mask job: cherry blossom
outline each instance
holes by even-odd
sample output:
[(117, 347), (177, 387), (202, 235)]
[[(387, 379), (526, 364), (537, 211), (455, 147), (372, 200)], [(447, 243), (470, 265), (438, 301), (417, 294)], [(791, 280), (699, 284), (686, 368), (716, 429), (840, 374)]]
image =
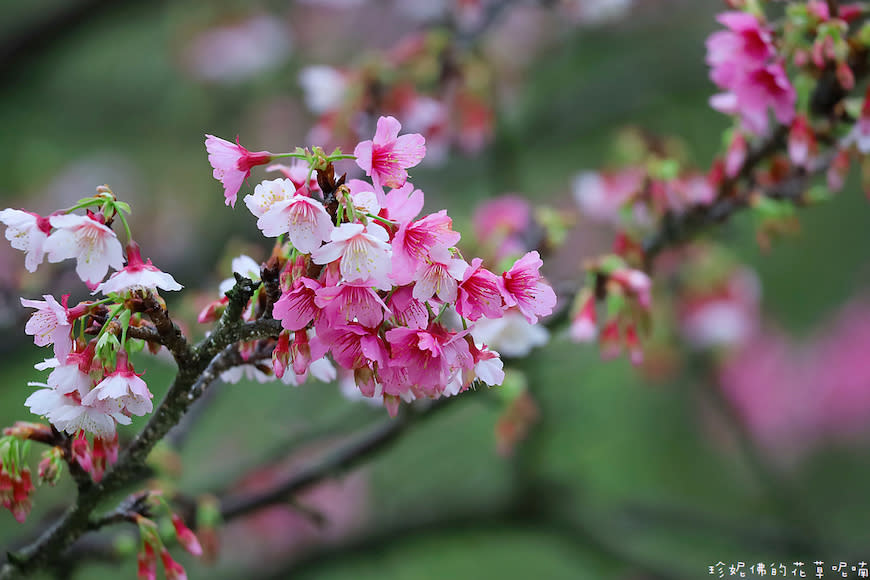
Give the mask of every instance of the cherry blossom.
[(396, 233), (392, 242), (392, 272), (391, 277), (396, 284), (403, 285), (415, 280), (417, 271), (426, 264), (427, 259), (434, 248), (440, 247), (447, 248), (457, 243), (460, 238), (460, 234), (452, 230), (452, 220), (447, 214), (445, 209), (415, 221), (401, 226)]
[(329, 240), (334, 228), (329, 215), (320, 202), (307, 196), (296, 193), (290, 197), (274, 202), (269, 209), (260, 216), (257, 225), (266, 236), (273, 237), (286, 233), (294, 247), (301, 252), (310, 253), (320, 247), (323, 242)]
[(516, 306), (532, 325), (537, 322), (539, 316), (545, 316), (551, 313), (556, 303), (556, 297), (552, 288), (543, 281), (538, 271), (543, 263), (537, 251), (531, 251), (521, 258), (506, 272), (498, 280), (506, 306)]
[(146, 384), (133, 370), (132, 366), (128, 364), (127, 354), (122, 350), (117, 356), (117, 361), (115, 371), (106, 377), (90, 391), (87, 395), (82, 398), (82, 404), (91, 405), (98, 401), (103, 402), (107, 400), (115, 401), (126, 413), (139, 416), (149, 413), (154, 409), (151, 401), (152, 395), (148, 389)]
[(230, 206), (234, 206), (243, 181), (248, 178), (253, 167), (270, 163), (274, 157), (272, 153), (265, 151), (251, 152), (239, 144), (235, 144), (212, 135), (206, 135), (205, 145), (209, 154), (208, 159), (214, 170), (212, 175), (223, 184), (225, 192), (225, 203)]
[(51, 228), (49, 219), (27, 211), (8, 208), (0, 211), (0, 222), (7, 226), (5, 234), (6, 238), (11, 244), (13, 248), (25, 252), (25, 267), (30, 272), (35, 272), (37, 268), (43, 261), (45, 253), (44, 245)]
[(425, 140), (421, 134), (410, 134), (399, 136), (401, 125), (393, 116), (379, 118), (374, 139), (359, 143), (354, 150), (356, 162), (372, 179), (376, 191), (382, 191), (383, 186), (394, 188), (402, 187), (408, 179), (407, 169), (416, 166), (426, 154)]
[(344, 281), (369, 281), (371, 285), (380, 288), (390, 288), (389, 280), (391, 248), (388, 233), (379, 225), (371, 223), (367, 226), (351, 223), (343, 223), (332, 231), (330, 242), (313, 251), (310, 256), (315, 264), (327, 264), (341, 258), (340, 271)]
[(260, 218), (272, 207), (278, 202), (291, 198), (297, 192), (298, 186), (290, 178), (280, 178), (272, 180), (265, 180), (256, 185), (253, 194), (249, 194), (244, 197), (244, 203), (255, 217)]
[(90, 286), (96, 287), (107, 274), (109, 267), (119, 270), (123, 267), (123, 254), (121, 245), (114, 232), (105, 225), (90, 217), (70, 214), (51, 216), (50, 223), (55, 230), (46, 241), (44, 247), (50, 262), (54, 263), (69, 258), (77, 258), (76, 272), (80, 278)]
[[(72, 349), (72, 340), (71, 335), (72, 327), (68, 318), (67, 307), (57, 302), (52, 295), (43, 295), (43, 301), (20, 298), (22, 306), (37, 309), (25, 325), (25, 333), (34, 337), (34, 343), (38, 346), (54, 345), (55, 355), (58, 359), (65, 359)], [(65, 303), (68, 296), (64, 300)]]
[(183, 289), (171, 275), (162, 271), (153, 265), (150, 259), (143, 263), (139, 246), (134, 242), (130, 242), (127, 247), (127, 264), (124, 268), (113, 274), (105, 281), (100, 284), (92, 293), (102, 292), (105, 296), (113, 293), (124, 294), (138, 290), (155, 291), (159, 288), (168, 291), (175, 291)]
[(500, 317), (504, 308), (504, 302), (499, 288), (498, 277), (488, 270), (482, 267), (482, 260), (475, 257), (465, 271), (462, 279), (458, 286), (458, 293), (456, 301), (456, 309), (459, 314), (471, 321), (478, 321), (481, 317), (496, 318)]
[(416, 280), (412, 296), (417, 300), (423, 302), (437, 295), (438, 299), (446, 303), (451, 303), (456, 301), (458, 281), (462, 279), (468, 265), (464, 260), (452, 257), (451, 253), (445, 248), (436, 246), (430, 254), (429, 260), (425, 263), (420, 265), (415, 276)]

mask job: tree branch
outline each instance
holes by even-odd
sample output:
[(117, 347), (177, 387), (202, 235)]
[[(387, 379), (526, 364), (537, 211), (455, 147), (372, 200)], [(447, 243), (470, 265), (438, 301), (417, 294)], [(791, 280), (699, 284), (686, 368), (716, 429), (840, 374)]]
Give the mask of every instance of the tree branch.
[(227, 363), (230, 354), (218, 355), (230, 345), (240, 341), (269, 336), (270, 331), (277, 336), (275, 321), (260, 321), (243, 324), (240, 317), (258, 284), (237, 275), (237, 283), (228, 293), (229, 303), (215, 331), (194, 348), (190, 347), (162, 307), (148, 311), (158, 332), (179, 362), (179, 368), (173, 384), (145, 427), (126, 449), (117, 462), (100, 483), (90, 482), (80, 486), (77, 499), (60, 520), (47, 530), (33, 543), (14, 554), (8, 554), (9, 561), (0, 570), (0, 580), (7, 580), (46, 566), (92, 526), (90, 515), (102, 500), (140, 474), (146, 458), (156, 443), (162, 439)]
[(236, 518), (273, 504), (283, 501), (289, 496), (328, 478), (347, 471), (369, 458), (387, 449), (403, 433), (424, 420), (433, 417), (438, 410), (445, 408), (456, 396), (436, 400), (422, 408), (411, 407), (398, 417), (384, 422), (357, 439), (351, 441), (326, 455), (272, 488), (248, 495), (231, 496), (221, 501), (221, 514), (225, 520)]

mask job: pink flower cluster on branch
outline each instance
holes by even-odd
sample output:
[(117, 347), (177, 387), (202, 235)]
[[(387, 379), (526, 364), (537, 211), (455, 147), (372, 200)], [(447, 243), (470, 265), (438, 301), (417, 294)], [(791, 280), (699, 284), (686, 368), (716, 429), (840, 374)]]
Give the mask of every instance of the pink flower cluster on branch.
[[(352, 372), (358, 389), (365, 396), (382, 400), (392, 415), (396, 413), (399, 401), (455, 395), (478, 381), (498, 385), (504, 376), (498, 354), (472, 339), (470, 332), (477, 321), (501, 318), (506, 312), (519, 311), (531, 324), (552, 312), (557, 297), (538, 271), (542, 264), (537, 252), (529, 252), (501, 275), (491, 272), (478, 257), (467, 263), (455, 245), (461, 240), (445, 210), (421, 216), (425, 195), (408, 181), (407, 170), (423, 160), (426, 140), (419, 134), (400, 135), (400, 123), (391, 117), (381, 117), (375, 138), (355, 146), (356, 162), (371, 178), (371, 182), (335, 177), (330, 157), (318, 151), (293, 154), (305, 158), (318, 176), (316, 188), (309, 179), (281, 179), (261, 182), (244, 200), (265, 236), (279, 238), (270, 263), (280, 264), (280, 294), (271, 312), (285, 330), (272, 347), (272, 372), (289, 383), (302, 382), (318, 363), (327, 369), (326, 354), (341, 368)], [(216, 303), (205, 310), (201, 319), (209, 320), (220, 306)], [(252, 377), (269, 380), (263, 369), (252, 365)], [(253, 357), (259, 348), (254, 342), (241, 351)]]

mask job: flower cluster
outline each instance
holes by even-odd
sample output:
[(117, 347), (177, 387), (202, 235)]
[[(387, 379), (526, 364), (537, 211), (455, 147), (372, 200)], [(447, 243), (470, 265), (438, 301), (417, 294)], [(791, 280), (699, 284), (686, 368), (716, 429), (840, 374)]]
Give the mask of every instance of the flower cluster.
[(754, 15), (746, 12), (729, 12), (719, 15), (718, 20), (728, 29), (713, 34), (707, 41), (707, 61), (711, 68), (711, 78), (716, 85), (726, 91), (711, 98), (711, 105), (718, 110), (730, 114), (739, 114), (744, 129), (754, 134), (765, 134), (768, 129), (768, 109), (772, 108), (778, 121), (784, 124), (790, 124), (795, 115), (796, 92), (786, 74), (784, 64), (775, 47), (771, 30)]
[[(467, 263), (455, 245), (461, 240), (445, 210), (420, 216), (425, 196), (408, 181), (407, 170), (421, 161), (426, 150), (424, 138), (418, 134), (399, 135), (400, 125), (393, 117), (381, 117), (374, 138), (355, 146), (355, 161), (372, 181), (336, 179), (331, 161), (341, 155), (326, 156), (320, 151), (293, 154), (308, 160), (310, 173), (317, 171), (316, 187), (309, 178), (286, 178), (261, 182), (244, 200), (264, 235), (279, 238), (270, 263), (280, 264), (280, 294), (272, 306), (272, 314), (285, 329), (272, 348), (273, 373), (299, 383), (327, 353), (341, 367), (351, 372), (362, 395), (381, 399), (393, 415), (400, 401), (453, 395), (470, 387), (476, 379), (490, 385), (499, 384), (504, 376), (499, 355), (470, 337), (475, 323), (516, 312), (531, 324), (552, 312), (557, 298), (539, 272), (542, 262), (537, 252), (529, 252), (499, 276), (486, 268), (478, 257)], [(220, 305), (211, 305), (200, 318), (208, 321)], [(248, 346), (250, 356), (259, 354), (256, 343)]]
[[(584, 289), (579, 292), (575, 301), (570, 332), (571, 338), (578, 342), (590, 342), (598, 339), (602, 356), (609, 359), (619, 356), (625, 346), (634, 365), (643, 363), (643, 352), (640, 341), (640, 333), (646, 329), (651, 305), (651, 280), (643, 271), (630, 268), (626, 261), (616, 255), (610, 255), (598, 259), (586, 266), (589, 281)], [(606, 318), (599, 333), (597, 303), (600, 299), (605, 304)]]
[[(72, 458), (98, 481), (108, 464), (117, 457), (117, 424), (128, 425), (133, 417), (152, 412), (152, 394), (129, 362), (128, 352), (143, 348), (144, 342), (127, 338), (128, 328), (142, 325), (142, 300), (159, 290), (178, 290), (182, 288), (170, 275), (159, 270), (149, 260), (143, 261), (139, 247), (132, 238), (124, 213), (131, 211), (126, 203), (118, 201), (109, 188), (102, 186), (95, 196), (81, 200), (73, 207), (44, 217), (24, 210), (7, 209), (0, 212), (0, 220), (7, 226), (6, 235), (14, 247), (26, 252), (26, 267), (33, 272), (46, 256), (51, 263), (76, 257), (76, 272), (93, 294), (102, 293), (105, 298), (69, 306), (69, 295), (64, 295), (59, 302), (53, 295), (44, 295), (43, 300), (21, 299), (22, 306), (36, 310), (24, 327), (37, 346), (53, 347), (53, 355), (35, 366), (38, 371), (51, 370), (45, 382), (31, 382), (38, 388), (24, 402), (34, 414), (46, 417), (56, 429), (74, 438), (71, 447)], [(126, 253), (111, 226), (116, 219), (120, 220), (127, 234)], [(87, 210), (85, 216), (74, 212), (81, 209)], [(118, 270), (106, 279), (110, 268)], [(89, 442), (86, 434), (93, 434), (93, 443)]]
[[(140, 545), (137, 557), (137, 576), (143, 580), (156, 580), (157, 574), (158, 559), (163, 568), (167, 580), (185, 580), (187, 576), (183, 566), (174, 559), (165, 545), (155, 521), (136, 512), (129, 515), (130, 520), (137, 525), (140, 535)], [(144, 498), (149, 513), (155, 510), (164, 511), (170, 518), (177, 542), (189, 553), (194, 556), (199, 557), (203, 554), (202, 546), (194, 533), (177, 514), (172, 512), (160, 492), (146, 494)]]

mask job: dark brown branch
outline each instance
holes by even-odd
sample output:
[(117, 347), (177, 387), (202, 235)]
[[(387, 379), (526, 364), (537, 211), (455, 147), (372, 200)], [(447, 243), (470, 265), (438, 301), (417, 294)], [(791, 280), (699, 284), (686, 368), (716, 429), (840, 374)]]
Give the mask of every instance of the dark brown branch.
[(190, 348), (162, 306), (147, 310), (159, 332), (180, 364), (175, 381), (143, 430), (123, 453), (114, 467), (108, 472), (100, 483), (89, 482), (80, 486), (77, 500), (54, 525), (43, 533), (37, 541), (14, 554), (9, 554), (9, 562), (0, 569), (0, 580), (18, 577), (49, 564), (91, 527), (91, 514), (104, 498), (121, 488), (141, 472), (146, 458), (156, 443), (167, 434), (207, 385), (206, 380), (214, 380), (224, 362), (217, 355), (230, 345), (240, 341), (267, 336), (276, 329), (273, 321), (262, 321), (244, 324), (241, 320), (243, 310), (258, 284), (238, 276), (236, 286), (228, 293), (229, 303), (215, 331), (194, 348)]

